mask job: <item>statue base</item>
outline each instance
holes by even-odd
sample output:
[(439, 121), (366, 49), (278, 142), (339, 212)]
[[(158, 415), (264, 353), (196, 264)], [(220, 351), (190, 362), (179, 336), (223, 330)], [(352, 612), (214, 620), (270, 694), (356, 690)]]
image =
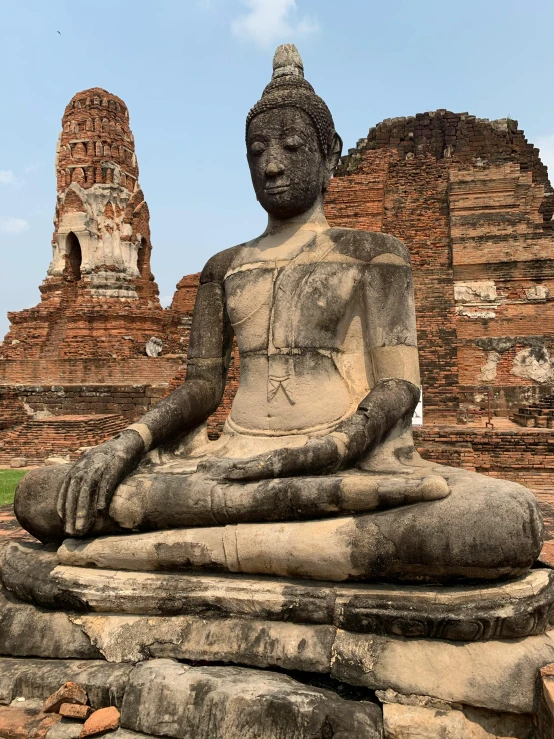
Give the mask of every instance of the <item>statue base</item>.
[[(387, 738), (411, 737), (408, 726), (428, 722), (428, 731), (421, 737), (447, 736), (445, 723), (480, 726), (479, 737), (496, 736), (494, 727), (503, 726), (504, 736), (527, 737), (536, 728), (541, 704), (540, 669), (554, 662), (554, 571), (541, 567), (514, 581), (485, 585), (446, 587), (329, 583), (278, 578), (167, 572), (124, 572), (58, 565), (56, 553), (34, 544), (7, 542), (1, 549), (0, 568), (5, 589), (0, 594), (0, 703), (5, 705), (18, 696), (44, 698), (70, 679), (84, 686), (99, 705), (122, 705), (122, 724), (117, 739), (158, 734), (157, 725), (164, 721), (164, 735), (180, 739), (209, 736), (213, 739), (292, 737), (380, 737), (382, 714)], [(212, 728), (189, 734), (184, 721), (196, 721)], [(236, 724), (225, 723), (227, 714), (236, 717)], [(459, 736), (474, 736), (467, 726)], [(210, 724), (210, 710), (220, 716)], [(256, 728), (248, 735), (244, 721)], [(272, 709), (281, 699), (284, 709)]]

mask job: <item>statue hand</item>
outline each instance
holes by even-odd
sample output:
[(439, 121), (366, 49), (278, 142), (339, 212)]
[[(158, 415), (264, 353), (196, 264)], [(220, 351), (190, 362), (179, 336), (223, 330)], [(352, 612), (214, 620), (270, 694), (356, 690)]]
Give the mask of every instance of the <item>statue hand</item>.
[(286, 447), (244, 459), (240, 458), (207, 458), (198, 465), (198, 472), (205, 474), (214, 479), (221, 480), (240, 480), (244, 481), (304, 475), (316, 475), (332, 473), (340, 463), (340, 454), (334, 441), (330, 435), (311, 440), (303, 446), (290, 448)]
[(57, 503), (57, 511), (64, 524), (65, 532), (70, 536), (81, 536), (86, 534), (94, 524), (97, 512), (107, 509), (114, 491), (123, 478), (136, 467), (144, 452), (144, 444), (139, 434), (134, 431), (125, 430), (121, 434), (106, 442), (85, 452), (72, 466), (60, 490)]

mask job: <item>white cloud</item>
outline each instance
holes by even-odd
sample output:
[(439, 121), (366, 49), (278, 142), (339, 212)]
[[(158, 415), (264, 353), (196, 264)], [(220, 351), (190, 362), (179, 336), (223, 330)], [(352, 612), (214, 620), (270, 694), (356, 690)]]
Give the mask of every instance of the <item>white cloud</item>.
[(11, 234), (18, 234), (28, 229), (29, 228), (29, 224), (26, 220), (18, 218), (10, 217), (0, 217), (0, 231), (4, 233)]
[(15, 183), (15, 173), (11, 170), (0, 170), (0, 184), (11, 184)]
[(234, 20), (231, 27), (233, 34), (239, 38), (253, 42), (262, 47), (268, 47), (276, 43), (293, 42), (296, 38), (316, 32), (319, 28), (316, 20), (306, 15), (299, 17), (296, 0), (242, 0), (250, 11)]
[(535, 145), (539, 148), (541, 161), (547, 166), (551, 182), (554, 186), (554, 133), (536, 138)]

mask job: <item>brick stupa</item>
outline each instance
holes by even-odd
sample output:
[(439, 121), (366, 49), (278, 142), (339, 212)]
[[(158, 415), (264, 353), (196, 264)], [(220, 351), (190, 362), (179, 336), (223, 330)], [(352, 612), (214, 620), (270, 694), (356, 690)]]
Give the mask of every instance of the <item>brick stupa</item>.
[(40, 290), (42, 298), (38, 306), (9, 315), (11, 327), (0, 353), (3, 359), (114, 357), (143, 357), (145, 342), (153, 335), (159, 335), (163, 331), (164, 313), (158, 298), (158, 289), (150, 269), (151, 244), (148, 207), (138, 181), (138, 166), (127, 106), (120, 98), (100, 88), (93, 88), (76, 94), (65, 109), (56, 152), (57, 199), (54, 218), (53, 257)]
[[(77, 93), (66, 107), (56, 152), (57, 196), (52, 244), (53, 257), (41, 287), (41, 302), (36, 307), (8, 314), (11, 326), (0, 351), (0, 464), (8, 464), (16, 456), (34, 464), (51, 455), (66, 455), (75, 459), (83, 446), (98, 444), (139, 416), (168, 391), (170, 381), (182, 372), (190, 316), (174, 310), (163, 310), (158, 298), (158, 289), (150, 269), (151, 244), (148, 207), (138, 180), (139, 172), (127, 106), (120, 98), (97, 87)], [(155, 336), (154, 350), (161, 347), (161, 356), (147, 356), (146, 343)]]

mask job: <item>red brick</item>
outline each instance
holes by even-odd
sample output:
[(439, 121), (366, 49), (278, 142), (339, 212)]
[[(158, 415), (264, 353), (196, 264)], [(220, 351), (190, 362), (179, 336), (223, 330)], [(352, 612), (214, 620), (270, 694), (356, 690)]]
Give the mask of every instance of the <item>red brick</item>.
[(112, 706), (106, 708), (102, 708), (92, 713), (90, 717), (86, 721), (80, 734), (80, 739), (90, 736), (100, 734), (106, 731), (118, 729), (120, 721), (120, 713), (116, 707)]
[(73, 682), (67, 682), (45, 700), (42, 709), (43, 713), (57, 713), (61, 705), (65, 703), (69, 703), (85, 705), (87, 702), (87, 696), (86, 691), (77, 684)]

